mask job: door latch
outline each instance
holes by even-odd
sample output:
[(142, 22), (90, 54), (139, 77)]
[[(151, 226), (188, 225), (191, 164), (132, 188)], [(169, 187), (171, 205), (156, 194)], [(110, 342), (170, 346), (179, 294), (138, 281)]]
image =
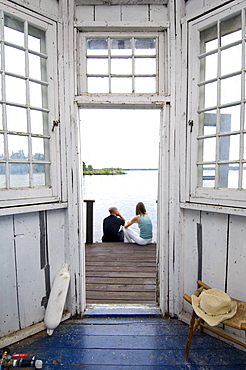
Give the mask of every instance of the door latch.
[(188, 124), (190, 127), (190, 132), (192, 132), (194, 122), (192, 121), (194, 120), (190, 120), (189, 119)]

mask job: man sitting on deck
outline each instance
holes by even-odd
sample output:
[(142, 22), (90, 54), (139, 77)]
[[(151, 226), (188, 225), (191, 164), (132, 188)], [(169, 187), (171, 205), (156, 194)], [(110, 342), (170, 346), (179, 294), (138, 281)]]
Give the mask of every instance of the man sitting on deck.
[(122, 228), (122, 226), (124, 226), (126, 220), (125, 219), (120, 213), (117, 208), (118, 207), (110, 207), (109, 210), (110, 215), (104, 219), (103, 224), (103, 233), (102, 242), (124, 242), (124, 234)]

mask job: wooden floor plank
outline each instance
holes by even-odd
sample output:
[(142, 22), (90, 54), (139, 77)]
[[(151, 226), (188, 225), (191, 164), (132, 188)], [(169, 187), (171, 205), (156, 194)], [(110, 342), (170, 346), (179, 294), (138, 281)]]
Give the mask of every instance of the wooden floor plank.
[(156, 304), (156, 245), (152, 244), (147, 246), (140, 246), (135, 244), (125, 243), (97, 243), (90, 245), (86, 245), (85, 261), (86, 271), (86, 289), (87, 303), (127, 303), (125, 304), (136, 303), (140, 304), (148, 302), (149, 303)]

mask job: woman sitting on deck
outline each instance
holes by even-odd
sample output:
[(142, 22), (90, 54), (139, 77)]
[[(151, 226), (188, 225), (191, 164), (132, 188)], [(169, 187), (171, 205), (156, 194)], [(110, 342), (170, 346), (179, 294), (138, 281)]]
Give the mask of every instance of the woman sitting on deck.
[[(145, 205), (141, 202), (139, 202), (136, 206), (136, 216), (133, 217), (131, 221), (130, 221), (125, 225), (123, 229), (124, 231), (124, 242), (135, 243), (141, 245), (146, 245), (152, 243), (153, 232), (152, 231), (152, 222), (146, 211)], [(140, 230), (140, 235), (129, 227), (130, 226), (135, 223), (138, 223), (138, 226)]]

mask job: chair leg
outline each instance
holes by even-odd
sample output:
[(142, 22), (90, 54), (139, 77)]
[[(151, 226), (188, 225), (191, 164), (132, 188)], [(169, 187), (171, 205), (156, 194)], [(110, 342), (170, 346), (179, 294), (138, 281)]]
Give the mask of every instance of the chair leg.
[(190, 348), (192, 341), (192, 339), (194, 331), (194, 327), (196, 316), (196, 314), (194, 310), (193, 310), (190, 322), (189, 330), (186, 344), (185, 357), (185, 359), (187, 359), (189, 355)]

